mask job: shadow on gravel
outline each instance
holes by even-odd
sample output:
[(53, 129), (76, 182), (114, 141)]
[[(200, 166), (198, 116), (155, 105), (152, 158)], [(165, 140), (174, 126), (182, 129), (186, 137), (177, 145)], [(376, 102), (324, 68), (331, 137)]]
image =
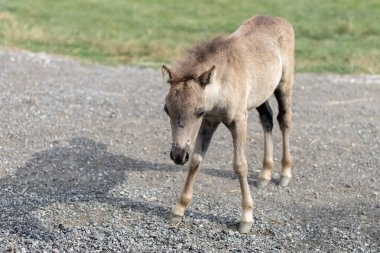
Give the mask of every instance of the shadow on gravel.
[[(231, 165), (231, 170), (225, 170), (210, 168), (202, 168), (201, 171), (202, 172), (208, 175), (227, 179), (232, 180), (236, 180), (238, 185), (237, 177), (234, 172)], [(254, 172), (249, 171), (248, 180), (248, 184), (255, 187), (258, 187), (259, 181), (258, 181), (260, 173)], [(279, 185), (279, 179), (271, 178), (271, 183), (276, 184), (274, 185)]]
[(34, 218), (32, 212), (39, 209), (57, 202), (65, 203), (74, 202), (84, 202), (95, 201), (132, 209), (145, 214), (154, 210), (156, 214), (166, 218), (169, 217), (169, 208), (126, 198), (116, 198), (110, 197), (106, 194), (117, 185), (122, 183), (126, 178), (128, 171), (163, 170), (175, 170), (175, 166), (164, 164), (158, 164), (135, 160), (121, 155), (117, 155), (107, 152), (106, 145), (97, 143), (87, 138), (74, 138), (70, 142), (68, 147), (57, 147), (37, 153), (20, 168), (14, 176), (0, 180), (1, 218), (0, 229), (26, 237), (44, 240), (53, 239), (52, 233), (41, 226), (40, 222)]
[[(54, 203), (89, 202), (107, 203), (122, 208), (127, 208), (145, 214), (156, 215), (169, 222), (170, 207), (163, 206), (128, 198), (116, 198), (108, 195), (109, 191), (124, 181), (128, 175), (128, 171), (178, 171), (178, 166), (149, 162), (132, 159), (122, 155), (116, 155), (107, 151), (107, 146), (87, 138), (73, 138), (67, 147), (56, 147), (36, 153), (32, 158), (11, 177), (0, 179), (0, 229), (27, 238), (42, 240), (54, 240), (53, 232), (46, 228), (33, 216), (33, 212)], [(216, 216), (208, 214), (193, 212), (195, 216), (232, 227), (237, 225), (229, 218)], [(60, 224), (54, 224), (58, 229)]]

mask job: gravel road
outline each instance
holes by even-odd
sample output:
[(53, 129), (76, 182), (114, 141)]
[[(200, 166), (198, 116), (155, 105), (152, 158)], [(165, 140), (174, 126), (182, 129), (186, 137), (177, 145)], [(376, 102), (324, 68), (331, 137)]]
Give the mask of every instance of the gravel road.
[(276, 186), (279, 173), (281, 150), (281, 135), (276, 121), (274, 134), (276, 167), (273, 181), (263, 190), (255, 186), (261, 167), (263, 152), (263, 135), (256, 110), (250, 113), (247, 157), (250, 169), (249, 180), (254, 202), (254, 227), (247, 236), (237, 233), (240, 211), (240, 192), (238, 182), (231, 167), (232, 151), (231, 135), (223, 126), (216, 133), (196, 184), (194, 200), (186, 214), (184, 222), (178, 230), (171, 229), (169, 224), (170, 208), (179, 197), (186, 175), (186, 167), (174, 166), (169, 157), (171, 133), (168, 119), (163, 111), (163, 100), (168, 87), (163, 81), (159, 70), (130, 67), (113, 67), (81, 63), (67, 58), (0, 48), (0, 252), (380, 252), (380, 76), (366, 75), (337, 75), (297, 74), (294, 89), (294, 121), (291, 142), (291, 148), (294, 160), (294, 176), (289, 186), (284, 188)]

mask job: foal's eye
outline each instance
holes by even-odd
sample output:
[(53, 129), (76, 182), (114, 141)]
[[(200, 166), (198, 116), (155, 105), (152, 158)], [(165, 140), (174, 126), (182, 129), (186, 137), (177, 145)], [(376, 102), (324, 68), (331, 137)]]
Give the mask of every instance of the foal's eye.
[(169, 112), (167, 106), (168, 105), (164, 105), (164, 110), (169, 117)]
[(199, 109), (195, 112), (195, 116), (198, 118), (202, 117), (205, 113), (205, 109), (201, 108)]

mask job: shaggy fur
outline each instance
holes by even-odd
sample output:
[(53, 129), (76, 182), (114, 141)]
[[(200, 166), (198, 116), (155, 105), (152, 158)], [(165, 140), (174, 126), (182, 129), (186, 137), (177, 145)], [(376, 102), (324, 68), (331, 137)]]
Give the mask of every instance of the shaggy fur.
[(272, 111), (267, 100), (273, 93), (278, 101), (279, 112), (278, 121), (282, 132), (283, 146), (282, 168), (280, 185), (285, 186), (289, 183), (291, 176), (291, 168), (292, 162), (289, 149), (289, 134), (292, 120), (291, 101), (291, 93), (294, 76), (294, 34), (292, 26), (284, 19), (276, 17), (256, 16), (246, 21), (233, 34), (218, 37), (208, 42), (201, 42), (188, 51), (187, 55), (181, 59), (171, 68), (163, 66), (163, 72), (169, 76), (170, 89), (165, 101), (165, 110), (170, 118), (173, 143), (170, 155), (173, 161), (178, 164), (184, 164), (189, 160), (189, 170), (184, 189), (179, 202), (172, 208), (172, 224), (178, 226), (192, 197), (193, 186), (198, 169), (204, 158), (212, 136), (220, 123), (225, 124), (233, 136), (234, 150), (233, 167), (241, 185), (243, 213), (241, 219), (240, 232), (247, 233), (251, 228), (253, 221), (252, 211), (253, 203), (248, 184), (248, 166), (245, 156), (248, 110), (256, 108), (259, 113), (264, 132), (264, 149), (263, 170), (260, 179), (259, 187), (263, 187), (270, 182), (273, 165), (273, 142), (272, 138), (273, 118)]

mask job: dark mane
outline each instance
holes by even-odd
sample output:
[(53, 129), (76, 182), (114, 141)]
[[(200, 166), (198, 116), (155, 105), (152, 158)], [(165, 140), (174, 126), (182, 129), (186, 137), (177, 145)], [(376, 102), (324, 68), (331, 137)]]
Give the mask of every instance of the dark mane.
[(202, 41), (200, 42), (192, 48), (188, 50), (188, 57), (194, 58), (198, 63), (202, 63), (202, 62), (206, 61), (207, 57), (221, 50), (227, 43), (227, 39), (223, 36), (219, 36), (209, 41)]
[[(186, 56), (177, 62), (177, 66), (176, 71), (178, 81), (184, 81), (192, 79), (196, 79), (200, 73), (198, 73), (199, 70), (197, 69), (198, 65), (204, 63), (211, 58), (217, 54), (225, 50), (229, 44), (231, 40), (225, 36), (219, 36), (209, 41), (202, 41), (195, 45), (193, 48), (189, 49)], [(204, 69), (199, 71), (205, 71)]]

